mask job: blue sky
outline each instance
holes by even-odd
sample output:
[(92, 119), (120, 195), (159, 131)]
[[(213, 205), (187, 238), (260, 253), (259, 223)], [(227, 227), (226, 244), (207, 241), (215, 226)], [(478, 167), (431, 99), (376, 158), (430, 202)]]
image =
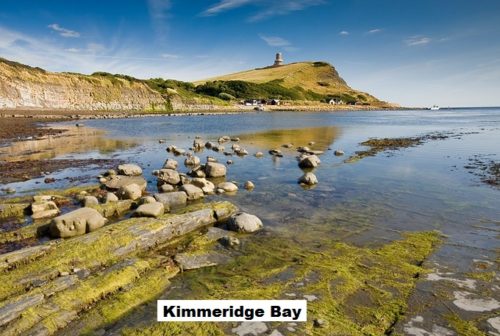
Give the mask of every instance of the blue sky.
[(52, 71), (68, 71), (84, 73), (99, 71), (128, 74), (141, 78), (157, 77), (193, 80), (272, 64), (275, 52), (283, 52), (285, 61), (321, 60), (331, 62), (353, 88), (369, 92), (382, 99), (408, 106), (425, 106), (436, 104), (443, 106), (500, 106), (500, 0), (463, 1), (459, 0), (290, 0), (166, 0), (46, 1), (2, 0), (0, 4), (0, 56)]

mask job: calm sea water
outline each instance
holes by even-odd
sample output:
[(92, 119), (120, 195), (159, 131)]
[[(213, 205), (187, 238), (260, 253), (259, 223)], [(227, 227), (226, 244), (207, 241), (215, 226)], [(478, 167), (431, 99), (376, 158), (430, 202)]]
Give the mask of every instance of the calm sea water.
[[(156, 182), (151, 171), (161, 168), (165, 159), (173, 156), (165, 151), (169, 144), (188, 149), (196, 135), (210, 142), (223, 135), (241, 137), (240, 145), (251, 153), (243, 158), (235, 156), (230, 157), (208, 150), (196, 154), (204, 161), (207, 155), (217, 157), (221, 163), (231, 158), (235, 163), (228, 167), (227, 180), (243, 183), (248, 180), (253, 181), (256, 187), (252, 193), (242, 189), (234, 196), (211, 196), (207, 199), (229, 199), (247, 212), (259, 214), (268, 230), (296, 232), (299, 238), (306, 222), (309, 230), (318, 229), (318, 234), (330, 234), (332, 239), (344, 240), (361, 245), (376, 245), (399, 237), (401, 231), (439, 230), (447, 236), (445, 243), (431, 258), (428, 266), (452, 273), (458, 278), (471, 271), (475, 260), (497, 261), (498, 237), (500, 218), (500, 190), (482, 183), (464, 167), (476, 154), (498, 161), (500, 157), (500, 109), (496, 108), (436, 110), (432, 111), (390, 111), (311, 113), (257, 113), (211, 116), (157, 117), (133, 119), (85, 121), (78, 142), (69, 146), (59, 144), (64, 150), (57, 151), (48, 144), (44, 149), (53, 158), (117, 158), (141, 165), (149, 182), (148, 191), (156, 192)], [(432, 132), (450, 132), (463, 135), (442, 140), (430, 141), (422, 145), (363, 159), (355, 163), (344, 163), (345, 158), (363, 148), (359, 143), (373, 137), (403, 137), (423, 135)], [(320, 183), (314, 188), (305, 190), (296, 181), (303, 173), (297, 164), (295, 149), (280, 148), (282, 144), (292, 143), (296, 146), (308, 145), (309, 141), (314, 141), (312, 148), (325, 151), (321, 157), (321, 165), (314, 171)], [(55, 186), (65, 186), (69, 182), (63, 178), (77, 175), (93, 177), (99, 173), (98, 169), (89, 168), (85, 170), (71, 169), (52, 175), (59, 179)], [(11, 184), (21, 193), (44, 187), (36, 181)], [(281, 158), (273, 158), (266, 151), (279, 147), (285, 155)], [(87, 128), (106, 130), (106, 135), (89, 134)], [(334, 149), (344, 149), (345, 157), (333, 156)], [(255, 158), (252, 154), (258, 151), (265, 152), (264, 158)], [(189, 171), (182, 164), (183, 158), (179, 156), (180, 171)], [(166, 139), (166, 144), (159, 144), (158, 139)], [(435, 302), (428, 305), (439, 311)], [(226, 149), (230, 150), (231, 143), (225, 143)]]

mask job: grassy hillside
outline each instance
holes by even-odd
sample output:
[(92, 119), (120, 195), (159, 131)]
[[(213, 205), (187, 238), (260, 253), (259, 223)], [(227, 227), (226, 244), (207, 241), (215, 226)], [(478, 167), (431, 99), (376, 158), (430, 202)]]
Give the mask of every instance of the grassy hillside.
[(333, 66), (324, 62), (301, 62), (284, 65), (279, 67), (268, 67), (245, 71), (207, 79), (195, 82), (194, 83), (199, 88), (214, 86), (218, 83), (242, 82), (257, 84), (256, 87), (265, 88), (264, 85), (271, 85), (285, 92), (285, 98), (296, 100), (300, 99), (307, 100), (325, 100), (329, 98), (340, 98), (345, 102), (352, 103), (356, 102), (360, 103), (381, 104), (379, 100), (369, 94), (352, 89), (347, 84), (340, 76)]
[(156, 78), (144, 80), (125, 75), (97, 72), (91, 75), (86, 75), (75, 73), (55, 73), (0, 58), (0, 109), (46, 109), (89, 110), (120, 110), (161, 111), (165, 112), (187, 110), (233, 109), (243, 99), (265, 99), (276, 98), (286, 102), (288, 106), (320, 105), (331, 99), (341, 100), (346, 104), (368, 105), (378, 107), (389, 106), (369, 94), (352, 89), (339, 75), (333, 66), (324, 62), (303, 62), (274, 67), (261, 68), (222, 76), (192, 83), (168, 79)]

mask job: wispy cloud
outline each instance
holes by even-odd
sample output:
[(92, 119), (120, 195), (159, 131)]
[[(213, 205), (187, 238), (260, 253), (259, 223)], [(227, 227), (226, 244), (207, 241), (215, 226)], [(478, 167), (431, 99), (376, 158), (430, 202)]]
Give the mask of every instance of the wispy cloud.
[(373, 29), (372, 29), (366, 32), (368, 34), (375, 34), (379, 33), (383, 31), (383, 29), (377, 28)]
[(344, 36), (348, 36), (350, 33), (348, 31), (342, 30), (344, 31), (340, 31), (339, 34), (339, 35)]
[(167, 20), (169, 17), (169, 11), (172, 6), (171, 0), (148, 0), (148, 8), (152, 23), (153, 29), (155, 30), (156, 36), (158, 40), (164, 42), (168, 31), (168, 24)]
[(320, 5), (325, 3), (325, 0), (291, 0), (287, 1), (277, 0), (219, 0), (218, 2), (211, 6), (201, 13), (204, 16), (214, 16), (226, 11), (249, 5), (252, 5), (259, 8), (259, 10), (247, 19), (251, 22), (258, 21), (275, 16), (286, 15), (292, 12), (300, 11), (312, 6)]
[(240, 7), (251, 3), (255, 3), (255, 0), (221, 0), (204, 11), (202, 14), (206, 16), (211, 16), (216, 15), (222, 12)]
[(432, 40), (431, 38), (424, 36), (414, 36), (410, 37), (405, 40), (404, 41), (407, 46), (421, 46), (429, 44)]
[(175, 54), (164, 53), (160, 55), (162, 56), (160, 57), (167, 59), (176, 59), (180, 58), (180, 56)]
[(264, 41), (270, 46), (275, 47), (281, 47), (290, 46), (291, 44), (289, 41), (283, 38), (276, 36), (269, 36), (259, 35), (260, 38)]
[(48, 27), (58, 33), (59, 33), (60, 36), (65, 37), (72, 38), (76, 38), (80, 37), (80, 33), (76, 31), (71, 30), (66, 28), (61, 27), (59, 24), (55, 23), (48, 25)]

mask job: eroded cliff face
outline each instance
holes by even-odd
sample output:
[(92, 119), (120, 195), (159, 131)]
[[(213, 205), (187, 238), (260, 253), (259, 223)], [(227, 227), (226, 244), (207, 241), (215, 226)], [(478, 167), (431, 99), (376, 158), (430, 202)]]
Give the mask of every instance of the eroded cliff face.
[(0, 59), (0, 109), (35, 109), (46, 110), (55, 109), (78, 110), (119, 110), (164, 111), (169, 109), (169, 104), (161, 95), (142, 82), (107, 76), (88, 76), (79, 74), (59, 73), (51, 73), (38, 68), (34, 68), (13, 62)]

